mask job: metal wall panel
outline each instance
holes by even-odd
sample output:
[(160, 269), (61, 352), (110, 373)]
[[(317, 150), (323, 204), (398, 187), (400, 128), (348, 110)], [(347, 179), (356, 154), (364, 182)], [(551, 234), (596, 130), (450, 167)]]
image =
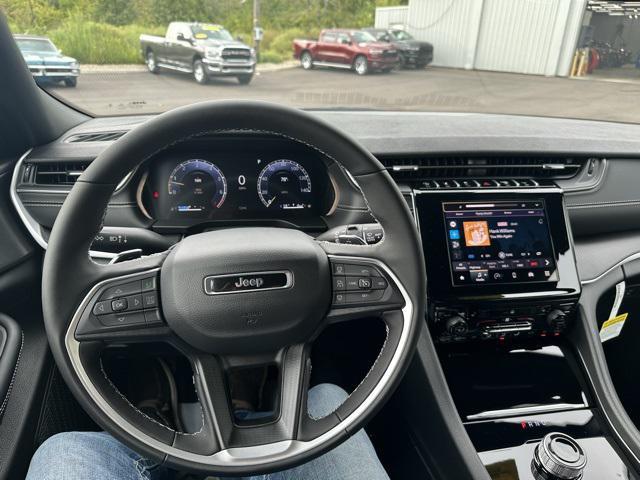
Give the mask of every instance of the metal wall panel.
[(566, 12), (563, 16), (561, 10), (562, 4), (568, 4), (571, 0), (485, 0), (485, 3), (478, 42), (475, 65), (477, 69), (534, 74), (546, 74), (549, 56), (556, 55), (556, 65), (560, 49), (556, 46), (559, 27), (562, 35), (566, 21)]
[(434, 47), (434, 65), (469, 69), (473, 68), (473, 61), (477, 36), (482, 12), (483, 0), (410, 0), (407, 22), (407, 30), (418, 39), (430, 42)]
[(406, 25), (409, 6), (399, 6), (397, 7), (382, 7), (376, 8), (375, 15), (375, 28), (388, 28), (395, 25)]

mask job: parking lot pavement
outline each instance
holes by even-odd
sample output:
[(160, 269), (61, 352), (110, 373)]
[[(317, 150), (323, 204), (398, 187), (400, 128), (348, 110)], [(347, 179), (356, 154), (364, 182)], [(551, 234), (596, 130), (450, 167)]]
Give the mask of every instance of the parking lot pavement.
[(178, 106), (209, 99), (250, 99), (271, 101), (306, 108), (330, 108), (503, 113), (597, 119), (628, 122), (640, 122), (640, 112), (637, 107), (640, 90), (640, 81), (623, 83), (461, 70), (429, 67), (424, 70), (395, 71), (389, 74), (374, 74), (362, 77), (346, 71), (317, 69), (308, 72), (298, 68), (259, 73), (250, 85), (240, 86), (234, 78), (212, 79), (208, 85), (201, 86), (195, 83), (189, 75), (167, 72), (154, 75), (147, 72), (106, 72), (81, 74), (77, 88), (53, 87), (54, 92), (96, 115), (115, 115), (159, 112)]

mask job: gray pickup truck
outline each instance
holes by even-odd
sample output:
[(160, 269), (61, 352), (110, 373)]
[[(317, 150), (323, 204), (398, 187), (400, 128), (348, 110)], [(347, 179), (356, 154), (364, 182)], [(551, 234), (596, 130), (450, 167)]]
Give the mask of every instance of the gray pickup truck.
[(192, 74), (195, 80), (200, 84), (204, 84), (213, 76), (235, 76), (241, 84), (249, 84), (255, 72), (256, 59), (255, 50), (243, 43), (234, 39), (228, 31), (219, 25), (201, 23), (171, 22), (168, 27), (165, 37), (146, 35), (140, 35), (141, 52), (151, 73), (157, 73), (161, 68), (174, 70)]

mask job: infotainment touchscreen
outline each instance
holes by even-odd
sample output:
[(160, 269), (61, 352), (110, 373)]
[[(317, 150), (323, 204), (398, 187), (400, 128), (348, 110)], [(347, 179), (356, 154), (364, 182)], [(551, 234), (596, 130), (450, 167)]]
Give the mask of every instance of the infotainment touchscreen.
[(554, 253), (548, 223), (544, 200), (530, 201), (459, 201), (442, 203), (451, 273), (454, 286), (506, 283), (545, 282), (558, 280)]

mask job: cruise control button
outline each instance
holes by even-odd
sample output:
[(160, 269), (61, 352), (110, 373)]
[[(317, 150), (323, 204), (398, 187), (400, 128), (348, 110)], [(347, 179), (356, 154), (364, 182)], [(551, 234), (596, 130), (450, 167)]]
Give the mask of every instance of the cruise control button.
[(351, 276), (353, 277), (346, 277), (346, 290), (352, 291), (356, 291), (360, 289), (359, 286), (359, 278), (361, 277), (355, 277)]
[(384, 290), (373, 290), (375, 291), (368, 292), (346, 293), (346, 303), (365, 303), (376, 302), (380, 300), (384, 294)]
[(135, 312), (131, 313), (116, 313), (107, 315), (103, 315), (98, 317), (99, 321), (105, 326), (126, 326), (141, 325), (146, 323), (145, 316), (143, 312)]
[(333, 270), (333, 274), (336, 275), (345, 275), (345, 265), (343, 264), (338, 264), (334, 263), (332, 264)]
[(365, 265), (345, 265), (345, 271), (347, 276), (380, 276), (380, 273), (373, 267)]
[(138, 310), (143, 308), (143, 304), (142, 295), (134, 295), (132, 296), (126, 297), (126, 299), (128, 303), (128, 310)]
[(111, 308), (108, 301), (100, 301), (95, 304), (93, 308), (93, 314), (96, 315), (104, 315), (110, 313), (111, 313)]
[(142, 295), (143, 304), (143, 308), (147, 309), (150, 308), (156, 308), (157, 306), (157, 294), (154, 292), (150, 293), (147, 293)]
[(346, 288), (346, 282), (345, 277), (342, 277), (338, 276), (333, 278), (333, 289), (336, 290), (345, 290)]
[(361, 289), (371, 289), (372, 283), (371, 279), (369, 278), (362, 278), (358, 279), (358, 287)]
[(335, 305), (344, 304), (346, 299), (346, 294), (344, 293), (336, 293), (334, 294), (333, 303)]
[(382, 277), (375, 277), (373, 278), (372, 279), (372, 287), (370, 288), (377, 290), (383, 290), (387, 288), (387, 281)]
[(154, 309), (152, 310), (146, 310), (144, 313), (145, 320), (147, 325), (155, 325), (162, 324), (163, 322), (158, 309)]
[(136, 294), (141, 292), (141, 283), (138, 279), (138, 281), (131, 282), (118, 285), (108, 288), (104, 291), (100, 298), (102, 300), (108, 300), (113, 299), (119, 297), (124, 297), (130, 295)]
[(128, 303), (126, 299), (122, 298), (121, 299), (117, 299), (112, 301), (111, 303), (111, 307), (114, 312), (117, 312), (122, 311), (127, 309), (128, 305)]

